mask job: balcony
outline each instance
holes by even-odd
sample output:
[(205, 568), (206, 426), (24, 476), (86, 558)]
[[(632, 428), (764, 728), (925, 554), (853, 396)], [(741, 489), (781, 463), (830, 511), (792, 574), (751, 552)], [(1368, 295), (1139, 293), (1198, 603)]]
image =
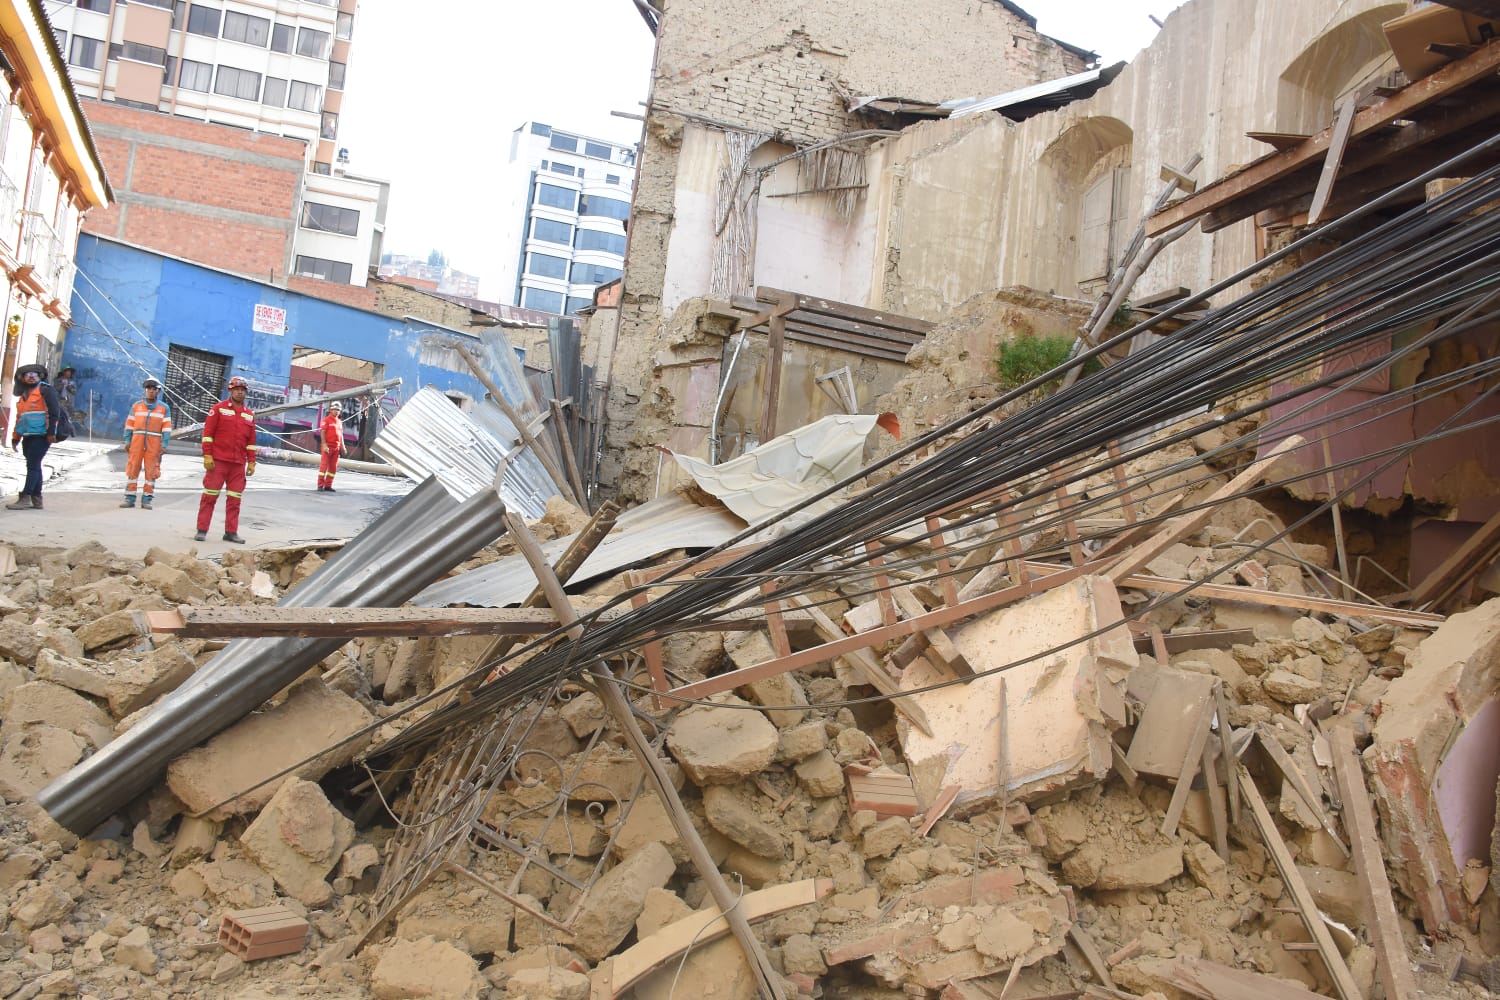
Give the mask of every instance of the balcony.
[(13, 251), (15, 250), (15, 233), (22, 202), (20, 188), (2, 168), (0, 168), (0, 244)]
[(70, 294), (74, 268), (72, 256), (54, 229), (39, 212), (27, 210), (21, 213), (24, 223), (18, 260), (21, 265), (30, 267), (33, 282), (44, 296), (51, 299), (66, 301)]

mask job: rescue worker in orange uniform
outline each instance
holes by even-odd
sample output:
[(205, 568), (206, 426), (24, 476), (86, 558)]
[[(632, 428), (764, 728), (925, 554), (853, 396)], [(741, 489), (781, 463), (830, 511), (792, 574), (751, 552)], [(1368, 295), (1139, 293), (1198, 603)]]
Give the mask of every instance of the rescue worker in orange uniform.
[(342, 403), (334, 400), (330, 405), (320, 427), (321, 454), (317, 490), (321, 491), (334, 492), (333, 481), (337, 469), (339, 458), (346, 450), (341, 419)]
[(234, 376), (228, 382), (229, 397), (213, 406), (205, 421), (202, 436), (202, 452), (205, 471), (194, 540), (204, 541), (220, 492), (227, 493), (223, 540), (241, 544), (246, 541), (237, 532), (242, 494), (248, 477), (254, 475), (257, 449), (254, 413), (244, 405), (249, 385), (243, 377)]
[(162, 454), (170, 441), (172, 426), (171, 410), (167, 402), (158, 398), (164, 385), (154, 377), (147, 377), (142, 384), (145, 395), (144, 399), (135, 403), (125, 422), (124, 441), (128, 455), (126, 470), (128, 480), (121, 508), (135, 508), (138, 477), (144, 472), (144, 487), (141, 498), (141, 508), (147, 510), (152, 509), (155, 482), (160, 476)]

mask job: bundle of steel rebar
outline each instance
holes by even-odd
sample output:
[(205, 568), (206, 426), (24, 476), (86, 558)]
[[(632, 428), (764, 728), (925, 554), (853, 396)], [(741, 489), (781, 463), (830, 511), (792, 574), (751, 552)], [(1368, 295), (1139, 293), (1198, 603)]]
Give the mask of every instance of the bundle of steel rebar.
[[(1500, 214), (1491, 207), (1500, 194), (1500, 167), (1487, 170), (1440, 196), (1399, 212), (1391, 210), (1433, 177), (1463, 175), (1462, 161), (1500, 145), (1498, 136), (1241, 272), (889, 456), (875, 467), (894, 467), (920, 450), (951, 441), (934, 454), (720, 568), (691, 577), (692, 563), (652, 587), (672, 587), (645, 606), (606, 623), (594, 621), (576, 643), (542, 639), (512, 654), (531, 658), (473, 693), (472, 701), (438, 710), (375, 752), (383, 753), (425, 741), (444, 730), (547, 687), (596, 661), (626, 653), (663, 634), (692, 628), (731, 611), (743, 594), (747, 604), (822, 590), (868, 572), (870, 555), (893, 554), (921, 534), (928, 516), (967, 507), (973, 512), (947, 525), (949, 531), (1010, 510), (1041, 510), (1059, 485), (1074, 484), (1241, 417), (1258, 417), (1261, 440), (1313, 405), (1427, 347), (1500, 319)], [(1151, 345), (1023, 410), (1001, 417), (1005, 407), (1074, 366), (1078, 366), (1292, 256), (1327, 251)], [(1495, 361), (1486, 359), (1373, 403), (1350, 393), (1338, 416), (1358, 422), (1472, 382), (1494, 388)], [(1057, 518), (1120, 503), (1103, 490)], [(1484, 418), (1469, 416), (1431, 432), (1454, 434)], [(1135, 438), (1142, 442), (1115, 456), (1104, 451), (1109, 442)], [(1290, 405), (1292, 414), (1269, 419), (1269, 410)], [(1392, 455), (1420, 444), (1420, 438), (1387, 450)], [(1243, 401), (1226, 417), (1226, 401)], [(755, 589), (772, 580), (769, 594)], [(751, 531), (720, 548), (739, 544)]]

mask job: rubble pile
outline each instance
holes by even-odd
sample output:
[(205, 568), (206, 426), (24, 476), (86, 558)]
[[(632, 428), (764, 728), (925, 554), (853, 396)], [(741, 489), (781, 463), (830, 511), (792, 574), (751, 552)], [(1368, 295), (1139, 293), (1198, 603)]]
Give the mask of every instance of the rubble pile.
[[(1500, 914), (1487, 864), (1456, 868), (1431, 842), (1438, 809), (1420, 796), (1455, 759), (1443, 742), (1489, 704), (1500, 672), (1500, 601), (1453, 617), (1437, 631), (1191, 596), (1152, 609), (1131, 632), (1125, 612), (1144, 596), (1103, 576), (1086, 576), (953, 627), (905, 668), (901, 701), (877, 700), (850, 656), (761, 679), (683, 708), (636, 694), (637, 711), (663, 728), (662, 753), (693, 827), (756, 927), (786, 994), (814, 997), (1193, 996), (1192, 978), (1250, 970), (1287, 996), (1334, 995), (1340, 982), (1309, 941), (1308, 919), (1330, 928), (1347, 976), (1364, 997), (1378, 996), (1379, 961), (1366, 927), (1366, 893), (1331, 763), (1328, 734), (1342, 725), (1365, 755), (1406, 946), (1429, 995), (1487, 996), (1454, 955), (1493, 954)], [(184, 604), (267, 603), (308, 576), (326, 551), (231, 552), (223, 565), (155, 550), (137, 564), (88, 544), (68, 551), (20, 549), (0, 602), (0, 893), (0, 995), (466, 997), (754, 997), (750, 966), (723, 924), (666, 805), (641, 783), (642, 767), (596, 693), (575, 683), (528, 728), (523, 751), (557, 767), (516, 766), (485, 803), (483, 821), (525, 847), (520, 853), (471, 837), (455, 858), (483, 882), (444, 870), (377, 927), (370, 901), (392, 858), (390, 813), (357, 825), (347, 765), (370, 746), (372, 724), (473, 668), (489, 638), (356, 639), (254, 714), (172, 763), (162, 786), (84, 840), (55, 825), (28, 799), (184, 681), (223, 643), (143, 637), (136, 615)], [(1194, 580), (1243, 560), (1232, 543), (1249, 522), (1280, 522), (1252, 500), (1236, 500), (1148, 566), (1158, 576)], [(667, 670), (686, 683), (776, 658), (774, 640), (757, 631), (677, 635), (660, 647)], [(1267, 593), (1302, 595), (1331, 560), (1324, 546), (1293, 544), (1261, 554)], [(853, 632), (884, 611), (859, 588), (819, 595), (821, 610)], [(931, 584), (892, 569), (904, 600), (940, 604)], [(583, 518), (556, 505), (536, 531), (545, 538), (578, 528)], [(1196, 744), (1181, 712), (1199, 708), (1225, 710)], [(1235, 773), (1253, 784), (1226, 814), (1223, 784)], [(982, 675), (935, 691), (947, 663)], [(788, 609), (794, 648), (818, 641)], [(223, 921), (243, 921), (245, 941), (221, 942)], [(1274, 817), (1269, 832), (1252, 814), (1261, 797)], [(291, 776), (263, 780), (338, 745)], [(546, 806), (561, 801), (563, 823), (545, 824)], [(256, 939), (257, 919), (284, 936)], [(985, 676), (1034, 650), (1038, 658)]]

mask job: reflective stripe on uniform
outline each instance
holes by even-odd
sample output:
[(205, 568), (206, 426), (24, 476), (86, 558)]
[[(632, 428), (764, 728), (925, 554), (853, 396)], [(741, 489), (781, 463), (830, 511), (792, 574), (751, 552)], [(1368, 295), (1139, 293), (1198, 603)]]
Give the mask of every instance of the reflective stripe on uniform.
[(243, 493), (234, 491), (226, 491), (228, 496), (232, 498), (242, 498)]
[(221, 494), (221, 490), (208, 490), (206, 489), (203, 491), (203, 495), (208, 496), (217, 497)]

